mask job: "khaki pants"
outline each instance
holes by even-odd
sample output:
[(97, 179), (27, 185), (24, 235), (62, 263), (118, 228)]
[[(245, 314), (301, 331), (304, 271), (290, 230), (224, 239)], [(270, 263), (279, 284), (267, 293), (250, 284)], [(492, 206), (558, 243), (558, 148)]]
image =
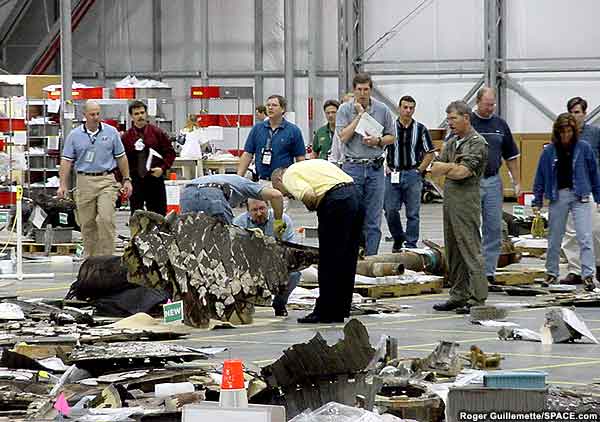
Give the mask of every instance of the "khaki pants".
[[(579, 246), (576, 236), (572, 215), (569, 213), (564, 237), (562, 243), (562, 249), (568, 261), (568, 272), (581, 275), (581, 266)], [(600, 214), (596, 209), (596, 204), (590, 199), (589, 205), (592, 209), (592, 229), (593, 247), (595, 255), (596, 266), (600, 266)]]
[(115, 205), (120, 186), (113, 174), (101, 176), (90, 176), (78, 174), (75, 198), (77, 209), (77, 216), (83, 240), (85, 256), (113, 255), (115, 249), (114, 245), (116, 232), (115, 215)]

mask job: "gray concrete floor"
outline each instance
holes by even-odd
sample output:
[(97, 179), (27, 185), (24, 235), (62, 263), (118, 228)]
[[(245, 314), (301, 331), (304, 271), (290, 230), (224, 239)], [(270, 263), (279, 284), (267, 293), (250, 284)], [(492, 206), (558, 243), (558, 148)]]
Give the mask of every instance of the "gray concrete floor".
[[(542, 370), (547, 372), (549, 382), (562, 385), (579, 385), (600, 381), (600, 346), (591, 343), (546, 345), (520, 341), (505, 342), (498, 339), (495, 328), (488, 328), (471, 324), (467, 317), (432, 311), (432, 305), (447, 298), (445, 293), (382, 300), (385, 302), (412, 306), (398, 315), (382, 319), (371, 316), (358, 317), (367, 327), (374, 345), (383, 333), (398, 338), (402, 357), (417, 357), (427, 355), (441, 339), (460, 342), (462, 352), (466, 353), (472, 344), (478, 344), (484, 352), (500, 352), (505, 358), (502, 364), (503, 369)], [(282, 350), (296, 343), (309, 340), (318, 330), (330, 343), (342, 337), (342, 324), (330, 325), (306, 326), (297, 324), (296, 319), (307, 312), (291, 310), (288, 318), (275, 318), (271, 308), (258, 308), (254, 324), (229, 330), (195, 330), (190, 337), (179, 342), (199, 346), (225, 346), (230, 349), (220, 359), (230, 357), (240, 358), (258, 365), (264, 365), (281, 356)], [(68, 262), (25, 262), (25, 273), (55, 272), (55, 280), (26, 280), (16, 283), (16, 293), (22, 297), (63, 297), (76, 274), (79, 264)], [(422, 237), (442, 242), (441, 204), (423, 205), (421, 223)], [(516, 309), (510, 312), (508, 320), (537, 331), (543, 323), (546, 309)], [(316, 226), (316, 216), (296, 204), (289, 204), (288, 211), (298, 226)], [(600, 337), (600, 308), (578, 308), (577, 312), (596, 336)], [(491, 293), (489, 303), (525, 301), (529, 298), (514, 299), (503, 294)], [(125, 234), (127, 213), (119, 212), (119, 231)], [(391, 251), (391, 242), (382, 241), (380, 252)], [(543, 261), (530, 259), (526, 264), (543, 268)], [(384, 236), (390, 235), (383, 223)], [(315, 240), (307, 239), (306, 244), (315, 244)], [(504, 206), (509, 209), (514, 205), (509, 203)]]

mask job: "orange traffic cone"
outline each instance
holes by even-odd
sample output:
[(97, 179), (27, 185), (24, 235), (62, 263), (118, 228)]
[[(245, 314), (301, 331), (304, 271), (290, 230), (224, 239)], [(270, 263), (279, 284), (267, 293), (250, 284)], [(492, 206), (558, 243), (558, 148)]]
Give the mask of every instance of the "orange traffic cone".
[(242, 360), (225, 360), (223, 367), (220, 395), (220, 407), (233, 408), (244, 408), (248, 407), (247, 393), (244, 382), (243, 365)]

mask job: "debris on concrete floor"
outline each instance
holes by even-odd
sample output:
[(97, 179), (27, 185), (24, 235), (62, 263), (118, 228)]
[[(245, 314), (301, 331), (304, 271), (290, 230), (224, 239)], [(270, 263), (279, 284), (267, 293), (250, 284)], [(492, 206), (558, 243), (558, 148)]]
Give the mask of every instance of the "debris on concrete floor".
[(549, 328), (552, 337), (552, 341), (555, 343), (574, 342), (585, 337), (586, 338), (596, 344), (598, 344), (598, 340), (594, 336), (583, 321), (578, 316), (573, 310), (565, 308), (549, 310), (546, 314), (545, 326)]
[(528, 341), (541, 342), (542, 340), (541, 334), (530, 329), (507, 327), (502, 327), (498, 332), (498, 337), (502, 340), (523, 340)]
[(487, 354), (482, 351), (478, 345), (472, 345), (470, 349), (470, 353), (466, 355), (462, 356), (464, 360), (468, 361), (472, 369), (485, 370), (495, 369), (499, 369), (501, 362), (504, 358), (498, 353)]
[(480, 305), (471, 307), (470, 312), (470, 319), (473, 321), (481, 321), (498, 320), (502, 320), (506, 318), (508, 314), (508, 308), (486, 305)]
[(270, 305), (272, 294), (285, 290), (289, 272), (305, 268), (318, 261), (318, 249), (279, 241), (269, 237), (259, 237), (253, 232), (234, 226), (226, 225), (203, 213), (178, 215), (173, 213), (168, 218), (149, 212), (138, 211), (129, 219), (132, 238), (122, 257), (127, 267), (129, 281), (146, 287), (159, 288), (167, 291), (176, 299), (183, 299), (185, 323), (197, 327), (206, 327), (212, 318), (233, 322), (251, 323), (254, 305)]
[(567, 387), (549, 386), (548, 393), (546, 400), (546, 409), (553, 411), (566, 412), (575, 412), (583, 414), (600, 414), (600, 385), (595, 384)]
[(441, 341), (439, 343), (430, 355), (423, 359), (421, 367), (423, 369), (434, 371), (436, 374), (448, 377), (456, 377), (463, 367), (460, 357), (457, 351), (459, 344), (454, 342)]

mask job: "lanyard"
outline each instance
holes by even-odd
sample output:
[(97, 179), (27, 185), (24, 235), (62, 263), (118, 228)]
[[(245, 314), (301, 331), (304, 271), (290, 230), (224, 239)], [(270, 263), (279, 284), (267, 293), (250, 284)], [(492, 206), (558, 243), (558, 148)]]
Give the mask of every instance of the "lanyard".
[(269, 129), (269, 134), (267, 142), (265, 149), (267, 150), (271, 150), (272, 148), (272, 140), (273, 136), (275, 136), (280, 128), (280, 126), (279, 126), (273, 130), (270, 126)]
[(86, 126), (84, 122), (83, 126), (83, 130), (86, 134), (90, 140), (90, 141), (93, 146), (95, 142), (97, 138), (97, 137), (102, 130), (102, 125), (103, 124), (99, 123), (98, 130), (95, 134), (95, 135), (90, 134), (90, 131), (89, 133)]

